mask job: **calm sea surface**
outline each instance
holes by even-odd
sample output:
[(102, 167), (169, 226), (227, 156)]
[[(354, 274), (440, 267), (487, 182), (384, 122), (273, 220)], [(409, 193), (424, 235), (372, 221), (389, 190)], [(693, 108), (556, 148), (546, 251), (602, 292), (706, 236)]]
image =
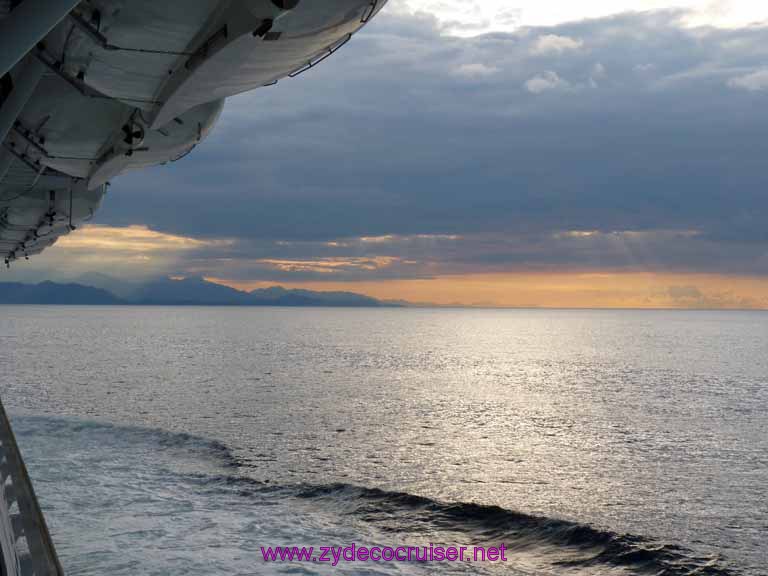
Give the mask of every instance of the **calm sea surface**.
[[(768, 575), (768, 314), (740, 312), (420, 310), (223, 308), (0, 307), (0, 392), (12, 419), (68, 574), (527, 574)], [(264, 563), (261, 545), (349, 545), (507, 545), (508, 563), (455, 564), (360, 564)]]

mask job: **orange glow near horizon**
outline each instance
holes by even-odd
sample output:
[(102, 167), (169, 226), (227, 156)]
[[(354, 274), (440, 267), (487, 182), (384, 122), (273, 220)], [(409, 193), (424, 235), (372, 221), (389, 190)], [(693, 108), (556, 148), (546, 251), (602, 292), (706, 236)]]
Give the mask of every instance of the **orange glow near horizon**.
[[(768, 277), (693, 273), (607, 270), (572, 270), (545, 272), (521, 270), (498, 273), (436, 274), (433, 278), (356, 281), (334, 280), (344, 273), (377, 275), (387, 271), (392, 275), (399, 265), (407, 273), (440, 269), (427, 261), (407, 260), (394, 256), (360, 255), (301, 259), (262, 258), (255, 263), (272, 269), (283, 278), (311, 273), (323, 279), (310, 282), (234, 280), (226, 276), (228, 270), (238, 270), (240, 264), (237, 259), (220, 258), (211, 260), (218, 272), (208, 274), (208, 280), (242, 290), (249, 290), (277, 285), (320, 291), (344, 291), (360, 293), (383, 300), (402, 300), (417, 304), (456, 306), (559, 308), (768, 309)], [(202, 239), (159, 232), (142, 225), (119, 227), (87, 225), (71, 235), (64, 237), (40, 259), (41, 264), (55, 267), (57, 262), (71, 271), (106, 270), (117, 277), (140, 278), (161, 275), (169, 270), (180, 276), (205, 274), (207, 267), (198, 261), (237, 245), (235, 239)], [(359, 239), (364, 244), (384, 244), (409, 240), (405, 237), (372, 236)], [(562, 234), (569, 237), (590, 238), (599, 233), (594, 231), (570, 231)], [(458, 241), (459, 236), (415, 236), (420, 239)], [(199, 259), (193, 267), (188, 264), (190, 258)], [(695, 230), (675, 233), (695, 235)], [(624, 232), (623, 237), (642, 233)], [(342, 245), (341, 240), (328, 245)]]
[(345, 291), (361, 293), (383, 300), (406, 300), (413, 303), (428, 303), (447, 306), (527, 307), (556, 308), (661, 308), (684, 309), (696, 308), (717, 309), (768, 309), (768, 278), (703, 274), (609, 272), (594, 273), (551, 273), (479, 274), (459, 276), (443, 276), (432, 279), (408, 279), (367, 282), (242, 282), (209, 277), (207, 280), (242, 290), (250, 290), (278, 285), (287, 287), (321, 291)]

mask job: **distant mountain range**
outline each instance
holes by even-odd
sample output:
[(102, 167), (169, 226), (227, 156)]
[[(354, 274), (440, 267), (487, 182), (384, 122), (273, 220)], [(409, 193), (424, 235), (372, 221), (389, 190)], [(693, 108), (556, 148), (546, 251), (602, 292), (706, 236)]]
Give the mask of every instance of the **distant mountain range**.
[[(108, 289), (76, 283), (65, 283), (45, 282), (38, 284), (0, 283), (0, 304), (73, 305), (160, 305), (169, 306), (188, 305), (211, 306), (277, 306), (306, 307), (331, 306), (344, 307), (397, 307), (403, 304), (385, 302), (360, 294), (345, 292), (321, 292), (274, 287), (246, 292), (210, 282), (200, 278), (187, 278), (181, 280), (161, 279), (142, 285), (135, 285), (126, 290)], [(106, 277), (98, 279), (100, 284), (105, 285), (116, 282)]]
[(36, 304), (69, 305), (107, 305), (124, 303), (115, 296), (106, 290), (78, 284), (60, 284), (52, 282), (44, 282), (39, 284), (5, 283), (0, 283), (0, 304)]

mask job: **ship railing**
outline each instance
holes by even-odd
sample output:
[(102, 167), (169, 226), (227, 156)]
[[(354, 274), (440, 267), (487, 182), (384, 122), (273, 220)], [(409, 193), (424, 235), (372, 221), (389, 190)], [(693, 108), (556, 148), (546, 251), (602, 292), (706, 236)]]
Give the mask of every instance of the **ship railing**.
[(54, 548), (44, 517), (40, 508), (7, 415), (0, 400), (0, 491), (0, 572), (0, 576), (63, 576), (63, 571)]

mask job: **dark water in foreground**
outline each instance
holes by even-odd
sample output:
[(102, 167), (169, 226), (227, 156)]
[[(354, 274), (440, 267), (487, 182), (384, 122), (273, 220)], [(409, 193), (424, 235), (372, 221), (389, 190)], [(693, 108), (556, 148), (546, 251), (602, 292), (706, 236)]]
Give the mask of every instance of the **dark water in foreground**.
[[(666, 574), (767, 574), (768, 500), (768, 313), (444, 310), (36, 308), (0, 308), (0, 356), (3, 398), (11, 413), (64, 564), (69, 574)], [(507, 545), (509, 562), (498, 564), (342, 564), (335, 568), (309, 564), (264, 564), (258, 548), (269, 545), (347, 545), (353, 542), (368, 546)]]

